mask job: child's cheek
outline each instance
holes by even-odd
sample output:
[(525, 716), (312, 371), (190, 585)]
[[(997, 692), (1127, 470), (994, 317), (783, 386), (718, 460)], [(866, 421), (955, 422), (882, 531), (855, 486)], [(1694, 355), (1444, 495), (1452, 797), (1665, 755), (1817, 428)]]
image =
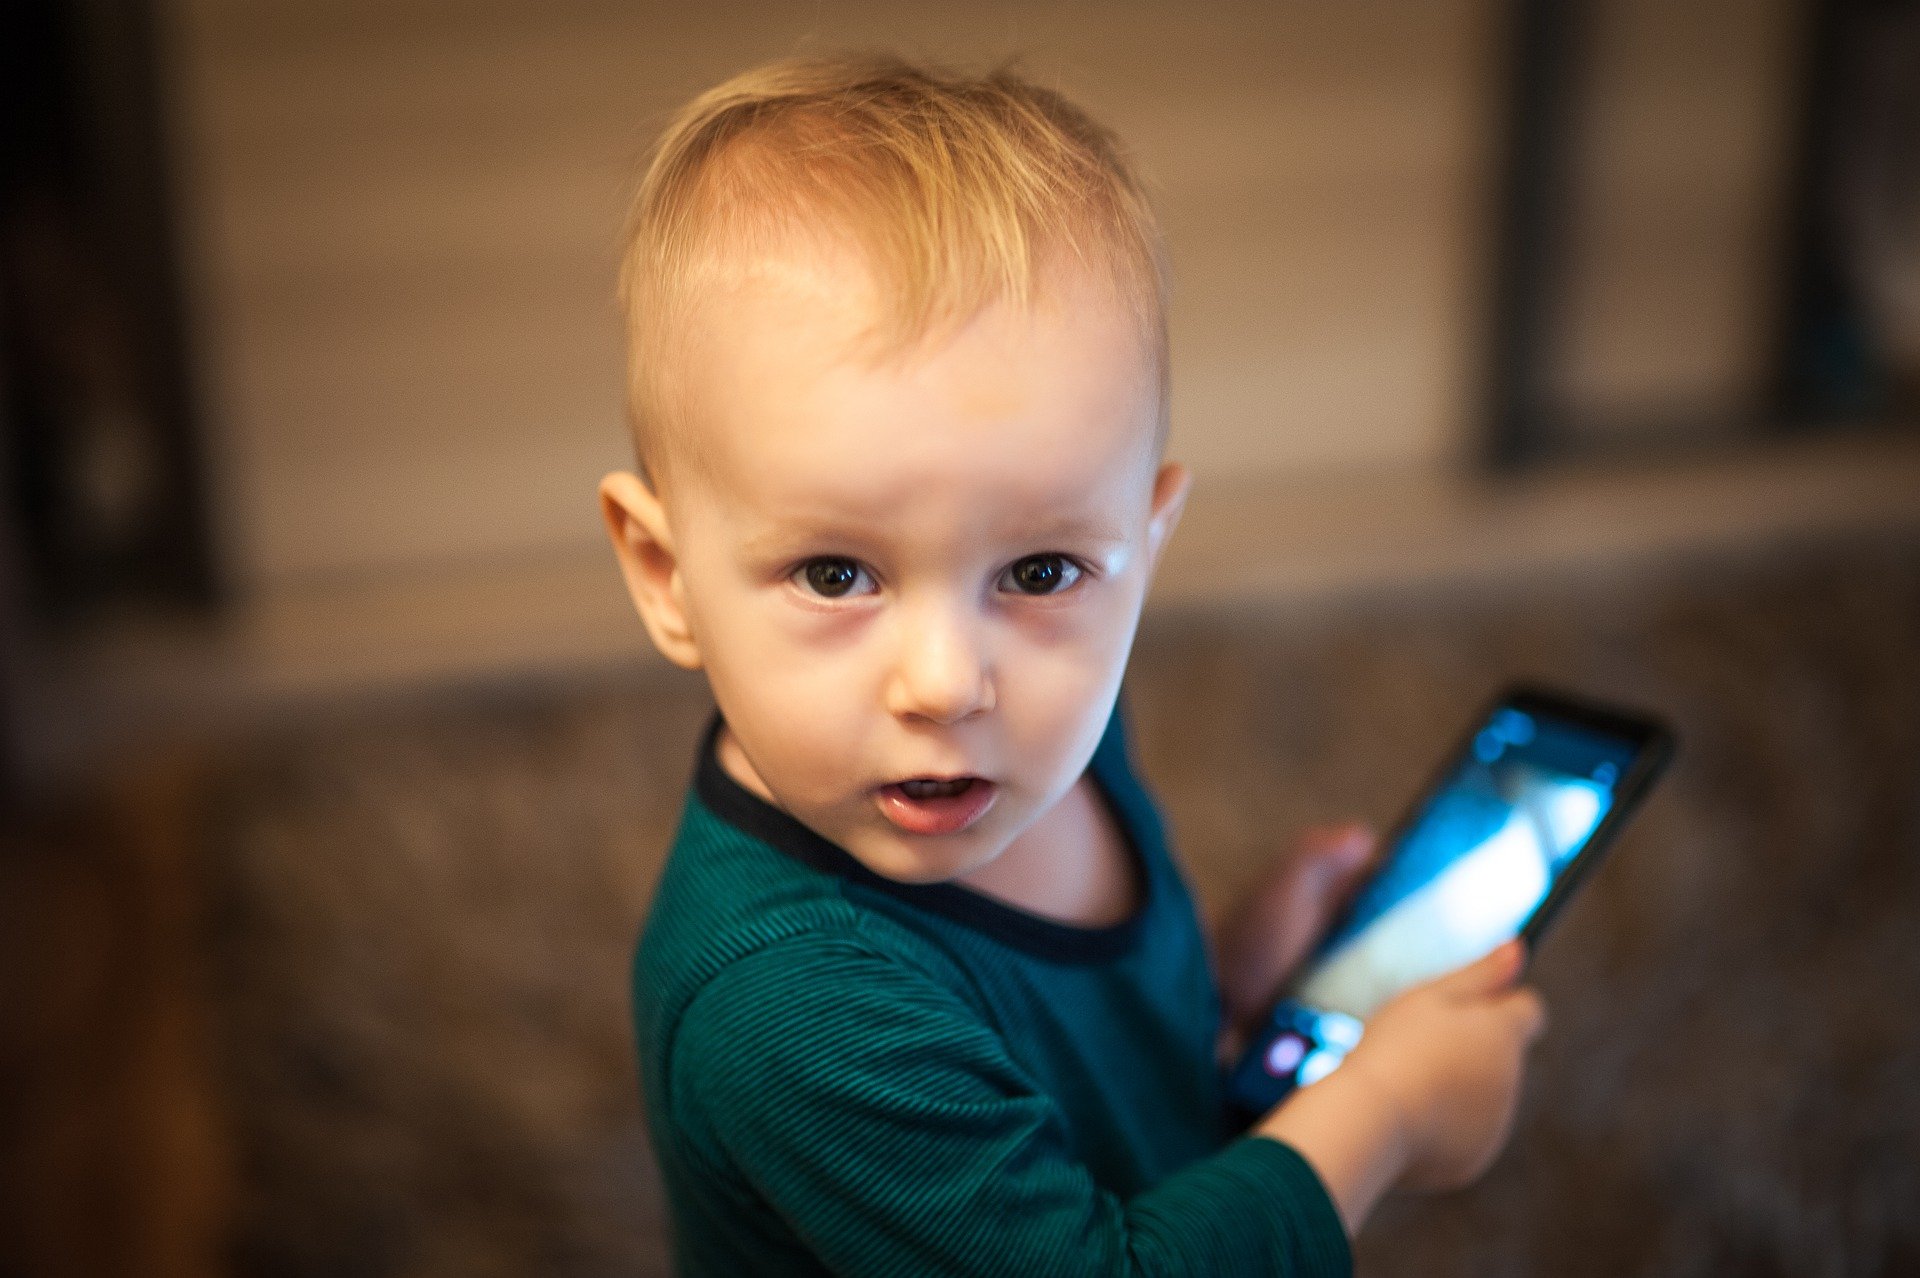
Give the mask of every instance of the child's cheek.
[(768, 693), (789, 705), (795, 712), (844, 716), (857, 709), (863, 698), (872, 698), (882, 663), (880, 620), (873, 610), (858, 608), (818, 612), (804, 606), (784, 608), (768, 629), (749, 675), (770, 686)]
[(1015, 645), (998, 672), (998, 707), (1027, 744), (1022, 752), (1034, 754), (1036, 764), (1055, 754), (1072, 754), (1099, 737), (1123, 671), (1126, 646), (1123, 636), (1116, 641), (1105, 629), (1090, 630), (1083, 625), (1073, 634), (1051, 633), (1043, 641)]

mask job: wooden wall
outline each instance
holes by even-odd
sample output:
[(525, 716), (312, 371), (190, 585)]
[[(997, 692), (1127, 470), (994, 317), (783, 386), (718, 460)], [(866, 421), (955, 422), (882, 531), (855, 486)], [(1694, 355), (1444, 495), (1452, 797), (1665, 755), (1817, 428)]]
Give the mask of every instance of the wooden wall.
[(1764, 411), (1784, 300), (1786, 213), (1806, 5), (1799, 0), (1606, 0), (1591, 6), (1585, 116), (1576, 135), (1560, 343), (1552, 380), (1575, 435), (1704, 435), (1738, 427)]
[(1064, 87), (1121, 130), (1159, 184), (1177, 272), (1175, 446), (1202, 479), (1438, 471), (1466, 456), (1473, 385), (1502, 7), (1491, 0), (1387, 0), (1358, 4), (971, 3), (931, 7), (863, 0), (695, 5), (487, 0), (166, 0), (199, 346), (213, 419), (220, 540), (228, 574), (244, 593), (313, 581), (589, 553), (599, 538), (591, 487), (604, 468), (625, 463), (617, 333), (611, 298), (616, 232), (632, 168), (665, 111), (734, 69), (799, 48), (878, 44), (975, 64), (1019, 53), (1031, 74)]

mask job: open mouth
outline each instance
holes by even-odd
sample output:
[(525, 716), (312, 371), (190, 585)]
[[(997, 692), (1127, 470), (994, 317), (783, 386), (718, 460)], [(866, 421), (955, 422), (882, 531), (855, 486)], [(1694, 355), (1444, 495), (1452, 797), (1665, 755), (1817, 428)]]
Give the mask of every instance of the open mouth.
[(971, 777), (962, 777), (945, 780), (933, 779), (912, 779), (899, 783), (899, 788), (909, 798), (916, 800), (955, 797), (964, 793), (974, 785), (976, 779)]
[(965, 829), (983, 816), (996, 797), (996, 786), (981, 778), (968, 776), (953, 778), (913, 778), (881, 787), (878, 793), (878, 805), (883, 815), (902, 832), (925, 836), (952, 834)]

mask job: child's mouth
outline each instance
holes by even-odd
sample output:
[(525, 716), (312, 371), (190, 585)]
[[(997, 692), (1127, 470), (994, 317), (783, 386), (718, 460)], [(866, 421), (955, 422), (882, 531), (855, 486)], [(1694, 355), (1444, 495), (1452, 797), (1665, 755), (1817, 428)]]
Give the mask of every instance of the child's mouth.
[(883, 815), (898, 828), (909, 834), (928, 836), (953, 834), (965, 829), (983, 816), (996, 797), (996, 786), (979, 777), (915, 778), (881, 787), (878, 793), (878, 805)]

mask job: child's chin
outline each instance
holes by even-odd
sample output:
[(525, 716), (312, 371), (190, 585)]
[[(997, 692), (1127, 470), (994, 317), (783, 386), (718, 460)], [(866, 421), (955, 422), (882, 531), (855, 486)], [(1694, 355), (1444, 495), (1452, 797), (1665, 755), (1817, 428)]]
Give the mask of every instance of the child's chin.
[(955, 834), (937, 837), (919, 837), (885, 832), (846, 849), (870, 871), (897, 882), (922, 885), (946, 882), (964, 876), (989, 862), (1003, 849), (1004, 843), (991, 837), (977, 825)]

